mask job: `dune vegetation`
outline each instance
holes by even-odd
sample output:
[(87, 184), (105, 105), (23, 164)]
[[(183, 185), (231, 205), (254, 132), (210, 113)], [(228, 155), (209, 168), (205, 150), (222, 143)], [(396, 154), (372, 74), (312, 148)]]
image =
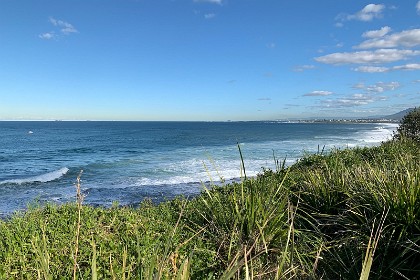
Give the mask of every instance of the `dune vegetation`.
[(77, 195), (74, 203), (31, 208), (0, 222), (0, 279), (420, 279), (420, 146), (417, 140), (400, 136), (377, 147), (337, 150), (305, 156), (292, 166), (286, 167), (283, 161), (276, 160), (276, 170), (265, 170), (255, 178), (243, 178), (241, 182), (206, 189), (198, 196), (191, 198), (179, 198), (155, 205), (146, 199), (136, 208), (114, 206), (108, 209), (83, 205), (83, 196), (80, 192), (80, 177), (76, 182)]

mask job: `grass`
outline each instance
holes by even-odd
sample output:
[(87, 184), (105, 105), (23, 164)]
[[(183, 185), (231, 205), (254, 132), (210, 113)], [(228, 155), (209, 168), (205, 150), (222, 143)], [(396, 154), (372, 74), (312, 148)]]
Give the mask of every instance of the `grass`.
[[(74, 203), (38, 207), (16, 214), (0, 223), (0, 279), (386, 279), (420, 279), (420, 145), (407, 140), (385, 142), (379, 147), (338, 150), (327, 153), (323, 151), (313, 155), (307, 155), (292, 166), (287, 167), (276, 159), (276, 170), (266, 170), (255, 178), (244, 178), (241, 182), (205, 189), (199, 196), (189, 199), (179, 198), (156, 205), (146, 199), (137, 208), (117, 207), (106, 209), (82, 204), (82, 197), (78, 195)], [(245, 176), (245, 166), (241, 166)]]

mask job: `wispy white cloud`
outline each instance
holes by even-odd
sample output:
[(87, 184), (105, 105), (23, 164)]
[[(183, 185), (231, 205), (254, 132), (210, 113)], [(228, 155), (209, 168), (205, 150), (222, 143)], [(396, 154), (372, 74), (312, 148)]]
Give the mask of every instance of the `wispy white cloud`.
[(210, 3), (217, 4), (221, 5), (223, 1), (224, 0), (194, 0), (194, 2), (205, 2)]
[(313, 65), (297, 65), (299, 66), (295, 66), (293, 69), (293, 71), (298, 72), (302, 72), (308, 70), (313, 69), (316, 67)]
[(398, 82), (393, 81), (395, 82), (378, 82), (372, 85), (366, 85), (363, 83), (359, 83), (357, 84), (352, 86), (353, 89), (361, 90), (365, 92), (366, 93), (372, 94), (381, 93), (388, 91), (392, 91), (398, 89), (402, 85)]
[(420, 14), (420, 1), (418, 1), (416, 5), (417, 13)]
[(400, 66), (396, 66), (392, 67), (392, 70), (403, 70), (407, 71), (420, 70), (420, 64), (416, 63), (411, 63), (409, 64), (402, 65)]
[(363, 82), (359, 82), (361, 83), (358, 83), (352, 86), (353, 89), (364, 89), (365, 88), (365, 84)]
[(376, 83), (376, 84), (368, 86), (365, 88), (366, 92), (373, 93), (381, 93), (387, 91), (391, 91), (395, 90), (401, 86), (399, 83), (400, 82), (391, 82), (387, 83), (381, 82)]
[(59, 27), (61, 32), (66, 35), (72, 33), (78, 33), (78, 32), (74, 27), (73, 25), (67, 22), (60, 20), (58, 20), (52, 17), (50, 17), (50, 23), (51, 23), (55, 26)]
[(344, 13), (337, 16), (336, 19), (340, 22), (335, 26), (340, 27), (342, 26), (342, 22), (347, 21), (354, 20), (363, 21), (368, 22), (366, 21), (371, 21), (376, 18), (379, 18), (383, 17), (383, 12), (385, 9), (385, 5), (381, 4), (368, 4), (361, 10), (354, 14), (344, 14)]
[(49, 22), (57, 29), (54, 31), (46, 32), (39, 35), (38, 37), (45, 40), (49, 40), (52, 39), (57, 38), (60, 36), (57, 34), (68, 35), (69, 35), (73, 33), (78, 33), (78, 30), (71, 24), (67, 22), (50, 17)]
[(359, 49), (381, 48), (385, 48), (408, 47), (414, 47), (420, 45), (420, 29), (412, 29), (410, 30), (406, 30), (401, 32), (388, 35), (380, 37), (374, 37), (361, 43), (361, 44), (355, 47)]
[(420, 50), (411, 50), (389, 49), (379, 49), (374, 51), (345, 52), (334, 53), (323, 56), (317, 57), (316, 56), (315, 60), (321, 63), (336, 65), (353, 64), (374, 64), (387, 63), (394, 62), (407, 59), (411, 57), (420, 55)]
[(382, 73), (386, 72), (402, 70), (403, 71), (411, 71), (420, 70), (420, 64), (416, 63), (408, 63), (410, 64), (400, 65), (391, 67), (387, 67), (367, 66), (360, 66), (356, 68), (352, 69), (352, 70), (357, 72), (374, 73)]
[(339, 94), (337, 98), (330, 98), (319, 100), (318, 103), (317, 108), (326, 109), (341, 109), (346, 108), (359, 107), (388, 100), (389, 96), (383, 94), (389, 91), (393, 91), (401, 87), (401, 83), (393, 81), (395, 82), (379, 82), (371, 85), (367, 85), (363, 82), (353, 85), (352, 88), (360, 92), (346, 95), (343, 96)]
[(204, 17), (206, 19), (212, 19), (216, 17), (216, 14), (214, 13), (207, 13), (209, 14), (205, 14)]
[(354, 19), (362, 21), (370, 21), (375, 18), (380, 18), (383, 16), (382, 13), (385, 9), (385, 5), (381, 4), (367, 4), (362, 10), (355, 14), (348, 17), (348, 19)]
[(384, 95), (368, 93), (359, 93), (350, 95), (334, 99), (330, 99), (320, 100), (317, 106), (314, 107), (328, 110), (333, 109), (343, 109), (356, 108), (374, 103), (377, 107), (378, 102), (386, 101), (389, 97)]
[(351, 70), (358, 72), (371, 73), (381, 73), (388, 72), (389, 70), (389, 68), (387, 67), (369, 66), (360, 66)]
[(379, 38), (384, 36), (390, 32), (391, 30), (392, 29), (388, 26), (384, 26), (386, 27), (383, 27), (379, 30), (374, 30), (368, 31), (362, 34), (362, 37), (369, 38)]
[(316, 90), (318, 91), (313, 91), (309, 93), (302, 95), (305, 96), (328, 96), (333, 94), (333, 92), (327, 91), (322, 91)]
[(342, 108), (355, 107), (369, 104), (375, 102), (375, 100), (379, 100), (376, 97), (368, 94), (354, 94), (349, 96), (335, 99), (328, 99), (321, 102), (321, 107), (332, 108)]
[(360, 11), (353, 15), (350, 15), (346, 18), (349, 20), (372, 21), (374, 18), (380, 18), (382, 17), (382, 13), (385, 8), (385, 5), (381, 4), (368, 4)]
[(38, 36), (38, 37), (42, 39), (49, 40), (55, 38), (55, 33), (53, 32), (45, 32), (47, 33), (43, 33)]

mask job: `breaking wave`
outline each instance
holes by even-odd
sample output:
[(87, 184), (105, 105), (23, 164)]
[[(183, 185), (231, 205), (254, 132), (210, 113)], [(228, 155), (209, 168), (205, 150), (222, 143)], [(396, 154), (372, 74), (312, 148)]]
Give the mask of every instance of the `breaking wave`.
[(58, 170), (50, 172), (40, 175), (32, 177), (27, 178), (17, 179), (5, 180), (0, 182), (0, 185), (7, 184), (15, 184), (19, 185), (24, 184), (28, 184), (37, 182), (44, 183), (56, 180), (60, 178), (66, 174), (69, 170), (67, 167), (65, 167)]

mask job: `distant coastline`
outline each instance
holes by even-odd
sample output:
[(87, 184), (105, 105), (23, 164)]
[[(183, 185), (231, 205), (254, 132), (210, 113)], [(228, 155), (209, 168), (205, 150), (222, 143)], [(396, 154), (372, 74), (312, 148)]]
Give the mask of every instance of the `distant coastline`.
[(156, 123), (242, 123), (246, 122), (250, 123), (254, 122), (266, 122), (289, 123), (396, 123), (396, 124), (400, 123), (400, 120), (394, 119), (349, 119), (323, 118), (321, 119), (291, 119), (259, 120), (224, 120), (214, 121), (196, 120), (198, 121), (191, 120), (177, 121), (169, 120), (153, 120), (155, 121), (147, 120), (1, 120), (0, 118), (0, 122), (79, 122), (133, 122)]
[(279, 120), (279, 122), (289, 123), (388, 123), (397, 124), (401, 121), (400, 120), (392, 119), (305, 119), (301, 120), (300, 119), (296, 120)]

